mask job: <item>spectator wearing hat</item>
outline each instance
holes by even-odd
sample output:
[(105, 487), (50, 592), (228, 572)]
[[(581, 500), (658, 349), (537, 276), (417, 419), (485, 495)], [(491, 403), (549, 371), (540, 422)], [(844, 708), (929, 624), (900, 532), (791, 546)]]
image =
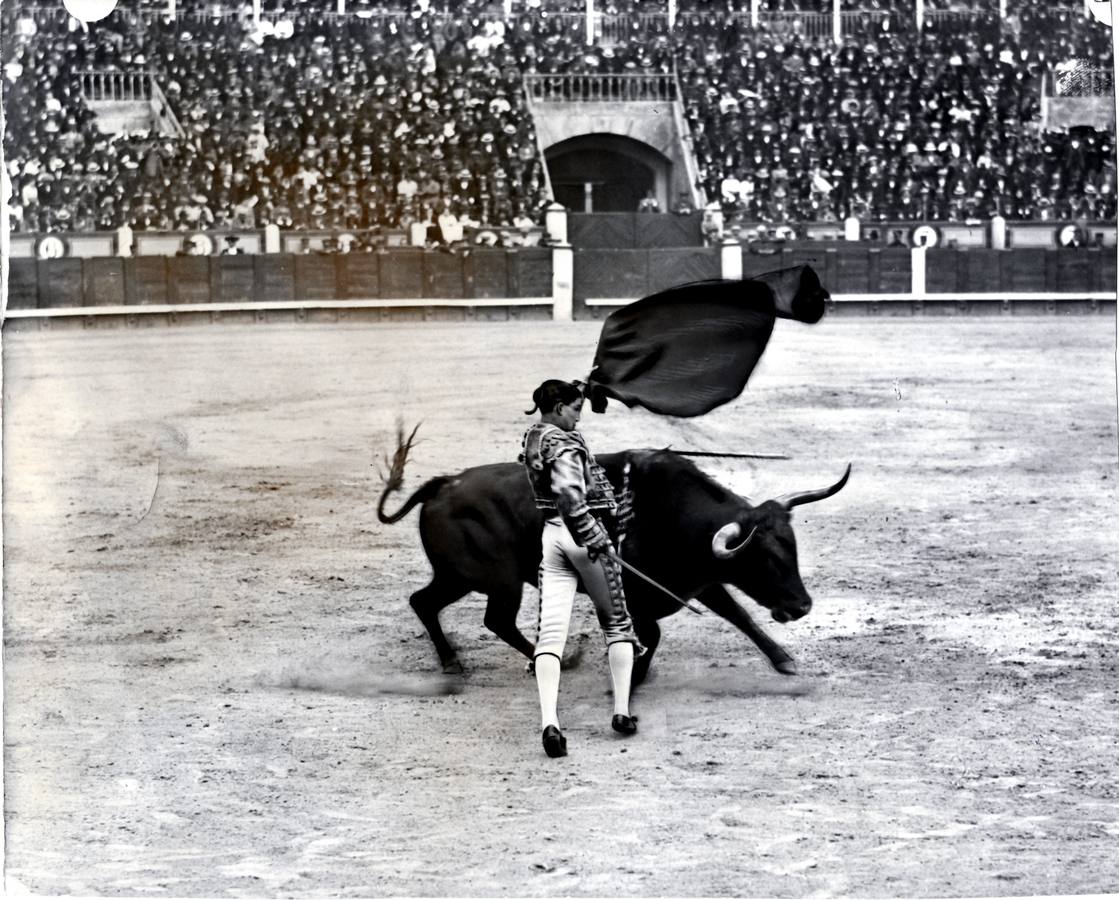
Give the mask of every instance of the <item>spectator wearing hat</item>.
[(416, 201), (419, 188), (419, 184), (412, 176), (410, 172), (402, 174), (395, 187), (397, 206), (402, 206), (410, 204)]
[(224, 235), (223, 244), (219, 254), (224, 256), (233, 255), (242, 255), (246, 253), (245, 249), (239, 244), (239, 236), (234, 234)]
[(433, 209), (437, 207), (442, 196), (442, 184), (433, 171), (421, 171), (419, 174), (417, 196), (421, 204), (426, 204)]

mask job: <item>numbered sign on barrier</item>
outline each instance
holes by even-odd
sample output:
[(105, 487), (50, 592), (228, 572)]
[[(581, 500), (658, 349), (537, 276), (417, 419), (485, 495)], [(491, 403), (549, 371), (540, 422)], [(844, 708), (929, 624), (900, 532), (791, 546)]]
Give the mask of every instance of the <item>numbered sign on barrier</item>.
[(56, 259), (66, 257), (69, 249), (68, 245), (59, 235), (48, 234), (38, 239), (35, 245), (35, 250), (36, 256), (40, 259)]
[(918, 226), (912, 229), (910, 233), (910, 244), (914, 247), (921, 247), (930, 248), (938, 246), (940, 242), (940, 234), (937, 228), (928, 224)]

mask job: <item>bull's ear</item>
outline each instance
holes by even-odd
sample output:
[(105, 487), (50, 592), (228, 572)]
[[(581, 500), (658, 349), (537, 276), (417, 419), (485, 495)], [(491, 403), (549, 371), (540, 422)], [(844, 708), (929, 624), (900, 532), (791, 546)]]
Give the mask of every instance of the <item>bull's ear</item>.
[(734, 557), (744, 550), (757, 531), (757, 525), (752, 526), (744, 539), (740, 540), (743, 530), (741, 525), (737, 522), (731, 522), (718, 529), (712, 540), (712, 551), (715, 557), (721, 559), (729, 559)]

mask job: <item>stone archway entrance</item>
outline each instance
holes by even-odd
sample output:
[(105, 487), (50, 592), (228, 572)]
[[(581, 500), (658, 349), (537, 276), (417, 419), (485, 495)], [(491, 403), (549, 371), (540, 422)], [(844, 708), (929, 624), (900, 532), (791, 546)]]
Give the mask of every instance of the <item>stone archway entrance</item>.
[(667, 157), (640, 141), (612, 134), (592, 134), (569, 138), (546, 149), (545, 158), (555, 199), (573, 212), (634, 212), (647, 192), (652, 190), (663, 212), (668, 210), (668, 186), (671, 181), (672, 164)]

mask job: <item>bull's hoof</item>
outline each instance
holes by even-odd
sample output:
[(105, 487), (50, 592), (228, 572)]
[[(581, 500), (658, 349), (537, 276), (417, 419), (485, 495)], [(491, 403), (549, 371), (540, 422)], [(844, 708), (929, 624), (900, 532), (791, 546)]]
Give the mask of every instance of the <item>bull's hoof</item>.
[(443, 664), (442, 670), (444, 675), (465, 675), (465, 670), (460, 661), (456, 658), (452, 658), (452, 659)]
[(555, 725), (550, 725), (542, 732), (542, 740), (544, 749), (547, 756), (551, 758), (557, 758), (566, 756), (567, 752), (566, 747), (566, 740), (561, 731)]
[(786, 675), (799, 675), (797, 666), (794, 660), (790, 659), (780, 662), (774, 663), (774, 667), (777, 672)]

